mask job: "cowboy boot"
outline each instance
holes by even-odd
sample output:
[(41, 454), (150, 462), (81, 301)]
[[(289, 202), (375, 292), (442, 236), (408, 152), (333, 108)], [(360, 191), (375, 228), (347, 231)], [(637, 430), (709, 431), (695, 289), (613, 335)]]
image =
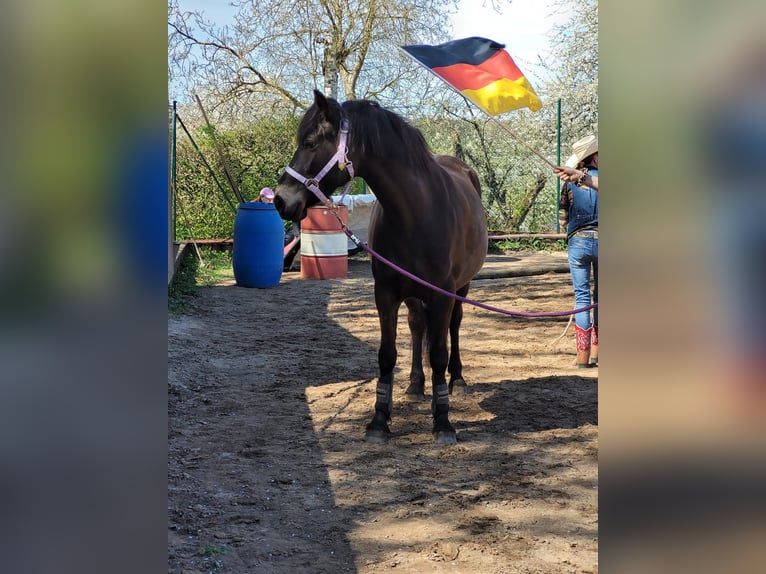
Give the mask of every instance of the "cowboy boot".
[(575, 333), (577, 354), (576, 363), (577, 367), (582, 368), (587, 368), (592, 366), (589, 361), (591, 350), (592, 327), (588, 329), (583, 329), (576, 325), (575, 326)]
[(592, 326), (591, 340), (590, 363), (594, 365), (598, 365), (598, 328), (597, 324)]

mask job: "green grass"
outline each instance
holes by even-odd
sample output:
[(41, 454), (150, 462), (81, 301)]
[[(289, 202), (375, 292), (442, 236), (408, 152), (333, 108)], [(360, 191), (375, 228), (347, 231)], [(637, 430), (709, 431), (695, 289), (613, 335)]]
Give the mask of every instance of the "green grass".
[(210, 286), (221, 282), (228, 279), (233, 279), (232, 255), (232, 251), (221, 251), (205, 250), (201, 252), (205, 264), (198, 266), (197, 275), (197, 286)]
[(517, 251), (526, 251), (530, 250), (539, 251), (566, 251), (567, 248), (565, 240), (561, 239), (556, 240), (552, 240), (540, 238), (521, 238), (517, 239), (507, 239), (490, 241), (489, 253), (501, 253)]
[(178, 270), (168, 290), (168, 309), (169, 313), (176, 315), (186, 312), (189, 308), (192, 300), (196, 295), (199, 288), (213, 285), (225, 280), (233, 278), (232, 259), (231, 251), (200, 250), (204, 264), (200, 263), (199, 259), (193, 246), (189, 245), (184, 253)]

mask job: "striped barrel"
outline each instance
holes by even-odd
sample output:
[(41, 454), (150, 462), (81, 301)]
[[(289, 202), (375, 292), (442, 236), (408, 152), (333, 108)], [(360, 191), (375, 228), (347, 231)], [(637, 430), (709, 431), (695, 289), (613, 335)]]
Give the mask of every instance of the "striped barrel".
[[(301, 235), (300, 270), (301, 278), (308, 279), (326, 279), (346, 277), (348, 270), (348, 253), (347, 238), (337, 218), (326, 206), (308, 208), (306, 217), (301, 222)], [(348, 223), (348, 208), (344, 205), (337, 205), (337, 212), (344, 224)]]

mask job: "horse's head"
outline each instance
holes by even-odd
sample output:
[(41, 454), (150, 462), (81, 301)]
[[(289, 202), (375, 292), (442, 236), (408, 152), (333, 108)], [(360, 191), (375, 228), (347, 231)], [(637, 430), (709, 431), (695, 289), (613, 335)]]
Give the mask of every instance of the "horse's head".
[[(304, 183), (286, 171), (280, 178), (275, 190), (274, 205), (283, 219), (295, 221), (299, 221), (306, 216), (308, 207), (317, 204), (320, 200), (307, 186), (311, 183), (316, 183), (324, 194), (329, 197), (335, 189), (349, 181), (348, 171), (339, 166), (337, 157), (342, 113), (340, 105), (336, 100), (325, 97), (321, 92), (314, 90), (314, 103), (307, 111), (302, 119), (298, 130), (297, 141), (298, 146), (289, 164), (289, 169), (310, 181)], [(321, 173), (327, 167), (326, 173)]]

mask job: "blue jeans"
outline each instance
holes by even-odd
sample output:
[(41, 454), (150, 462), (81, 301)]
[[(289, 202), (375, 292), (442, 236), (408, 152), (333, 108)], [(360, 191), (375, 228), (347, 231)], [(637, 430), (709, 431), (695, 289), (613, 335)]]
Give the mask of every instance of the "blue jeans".
[[(598, 302), (598, 239), (594, 237), (586, 237), (575, 235), (568, 240), (568, 257), (575, 298), (575, 308), (580, 308)], [(598, 306), (590, 310), (575, 314), (575, 324), (582, 329), (587, 330), (593, 325), (598, 325)], [(590, 287), (591, 281), (591, 269), (593, 276), (593, 298), (592, 301)]]

